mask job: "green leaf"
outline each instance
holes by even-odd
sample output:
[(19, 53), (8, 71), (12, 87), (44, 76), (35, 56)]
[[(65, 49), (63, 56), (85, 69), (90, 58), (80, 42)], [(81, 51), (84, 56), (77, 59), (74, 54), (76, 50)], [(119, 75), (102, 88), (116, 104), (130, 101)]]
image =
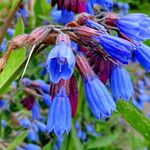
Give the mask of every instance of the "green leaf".
[(50, 142), (41, 149), (43, 150), (52, 150), (53, 145), (52, 142)]
[(34, 7), (34, 11), (36, 16), (36, 22), (37, 24), (41, 24), (41, 21), (44, 21), (38, 17), (41, 16), (50, 17), (49, 12), (50, 14), (51, 6), (46, 0), (36, 0), (35, 3)]
[(112, 144), (114, 143), (112, 142), (115, 142), (119, 135), (119, 133), (113, 133), (115, 134), (111, 134), (107, 136), (103, 136), (98, 138), (99, 139), (89, 141), (85, 146), (87, 149), (95, 149), (100, 148), (107, 147)]
[(16, 78), (21, 71), (19, 70), (15, 75), (16, 70), (20, 67), (22, 63), (25, 59), (26, 52), (25, 48), (21, 48), (17, 50), (16, 50), (13, 52), (12, 53), (10, 56), (8, 61), (4, 69), (0, 74), (0, 95), (6, 91), (8, 87), (12, 82), (15, 78), (16, 80)]
[(130, 102), (125, 102), (127, 101), (119, 100), (117, 106), (118, 104), (118, 109), (119, 111), (128, 122), (131, 126), (144, 136), (146, 140), (147, 139), (149, 142), (150, 140), (150, 121), (146, 116), (136, 109), (134, 105)]
[(8, 147), (6, 150), (13, 150), (20, 144), (21, 144), (26, 137), (28, 133), (28, 131), (24, 131), (21, 135), (17, 136)]
[(19, 35), (24, 33), (24, 23), (21, 16), (20, 16), (16, 25), (15, 32), (15, 36)]

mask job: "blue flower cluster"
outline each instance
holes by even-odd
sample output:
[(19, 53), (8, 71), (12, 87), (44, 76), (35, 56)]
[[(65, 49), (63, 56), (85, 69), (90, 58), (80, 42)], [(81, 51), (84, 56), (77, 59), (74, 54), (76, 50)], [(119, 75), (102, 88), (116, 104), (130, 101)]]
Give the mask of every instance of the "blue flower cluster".
[[(77, 0), (77, 4), (65, 0), (60, 3), (56, 0), (52, 0), (51, 2), (54, 7), (52, 14), (55, 22), (58, 22), (66, 26), (54, 26), (49, 25), (36, 29), (24, 39), (23, 43), (34, 43), (37, 37), (36, 44), (39, 38), (40, 40), (40, 44), (49, 44), (53, 46), (47, 57), (46, 63), (44, 63), (45, 70), (43, 71), (49, 73), (49, 85), (42, 80), (31, 80), (27, 78), (23, 78), (22, 82), (25, 87), (24, 89), (27, 94), (21, 101), (22, 105), (26, 108), (31, 111), (32, 121), (31, 121), (26, 118), (20, 119), (20, 125), (30, 130), (28, 137), (31, 141), (35, 142), (39, 141), (38, 133), (41, 132), (50, 134), (55, 133), (59, 140), (55, 147), (60, 146), (63, 140), (63, 135), (70, 132), (72, 120), (76, 113), (78, 104), (78, 96), (79, 96), (76, 76), (81, 76), (84, 84), (85, 96), (89, 107), (93, 115), (98, 119), (102, 119), (109, 118), (115, 110), (117, 111), (116, 105), (119, 99), (123, 99), (128, 101), (134, 97), (135, 93), (130, 76), (126, 69), (126, 66), (131, 64), (133, 58), (136, 58), (146, 71), (150, 72), (150, 47), (144, 44), (144, 41), (150, 38), (150, 19), (147, 15), (141, 14), (126, 14), (129, 8), (127, 4), (115, 3), (111, 0), (104, 0), (81, 1)], [(98, 135), (91, 124), (86, 124), (86, 132), (77, 124), (78, 137), (84, 141), (87, 140), (87, 132), (96, 136)], [(40, 99), (44, 102), (48, 109), (47, 116), (47, 124), (41, 122), (45, 121), (45, 117), (41, 112)], [(115, 4), (120, 10), (124, 10), (125, 15), (109, 12)], [(99, 5), (104, 8), (99, 7), (102, 13), (94, 16), (98, 12), (94, 9)], [(29, 16), (24, 9), (19, 10), (25, 18)], [(138, 95), (138, 99), (145, 98), (144, 96)], [(75, 15), (76, 13), (81, 13), (76, 19)], [(30, 144), (22, 148), (35, 146)], [(3, 102), (1, 101), (0, 106), (3, 107)], [(47, 33), (44, 31), (50, 31)], [(31, 40), (33, 36), (33, 41)], [(142, 85), (139, 83), (142, 88)]]

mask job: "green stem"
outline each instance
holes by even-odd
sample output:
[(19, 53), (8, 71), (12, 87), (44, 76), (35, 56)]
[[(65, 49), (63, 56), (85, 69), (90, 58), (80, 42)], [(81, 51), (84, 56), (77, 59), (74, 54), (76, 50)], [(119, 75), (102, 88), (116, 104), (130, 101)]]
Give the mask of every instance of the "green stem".
[(10, 10), (7, 18), (4, 24), (4, 25), (0, 31), (0, 44), (1, 44), (5, 35), (7, 31), (7, 29), (8, 29), (15, 14), (23, 0), (15, 0), (15, 1), (12, 6)]

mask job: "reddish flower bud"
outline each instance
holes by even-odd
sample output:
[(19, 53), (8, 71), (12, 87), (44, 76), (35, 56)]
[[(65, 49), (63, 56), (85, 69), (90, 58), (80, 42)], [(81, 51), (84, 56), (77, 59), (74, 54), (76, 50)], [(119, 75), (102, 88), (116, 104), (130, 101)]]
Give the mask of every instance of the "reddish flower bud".
[(112, 62), (109, 60), (107, 60), (101, 57), (98, 57), (95, 62), (94, 65), (93, 70), (94, 68), (95, 73), (96, 71), (97, 73), (98, 74), (101, 81), (102, 81), (105, 85), (107, 81), (110, 76), (112, 69)]
[(88, 62), (84, 56), (80, 54), (76, 54), (76, 64), (77, 68), (79, 71), (79, 72), (81, 75), (83, 79), (87, 80), (88, 77), (94, 77), (95, 75), (94, 71), (92, 70)]
[(69, 96), (72, 109), (72, 116), (73, 118), (76, 114), (78, 103), (78, 90), (77, 81), (74, 75), (70, 78), (69, 85)]
[(71, 8), (70, 3), (71, 3), (70, 0), (65, 0), (63, 5), (65, 9), (69, 10)]
[(80, 27), (76, 27), (74, 31), (80, 38), (84, 38), (88, 40), (94, 36), (99, 36), (100, 34), (100, 32), (91, 28), (84, 26)]
[(78, 13), (86, 12), (86, 4), (85, 0), (78, 0)]
[[(78, 0), (71, 0), (71, 10), (76, 13), (78, 10), (77, 11)], [(66, 0), (66, 1), (67, 1), (68, 0)]]

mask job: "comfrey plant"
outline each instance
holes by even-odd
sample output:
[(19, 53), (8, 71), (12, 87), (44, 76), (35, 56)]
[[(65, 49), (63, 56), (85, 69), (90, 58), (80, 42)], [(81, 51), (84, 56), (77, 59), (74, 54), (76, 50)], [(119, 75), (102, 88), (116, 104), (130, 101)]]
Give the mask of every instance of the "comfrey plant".
[[(76, 113), (78, 104), (78, 95), (77, 76), (81, 76), (84, 84), (85, 93), (87, 102), (92, 113), (98, 119), (109, 118), (113, 112), (117, 111), (116, 104), (120, 98), (129, 101), (134, 95), (133, 85), (129, 74), (125, 68), (132, 62), (134, 56), (148, 73), (150, 69), (150, 47), (146, 46), (143, 42), (150, 38), (150, 19), (147, 15), (141, 14), (130, 14), (125, 16), (107, 12), (108, 8), (112, 7), (112, 1), (84, 1), (75, 0), (71, 1), (51, 0), (52, 6), (56, 5), (62, 14), (66, 11), (71, 12), (80, 13), (76, 20), (69, 22), (64, 18), (62, 25), (68, 23), (66, 26), (56, 25), (48, 25), (36, 28), (29, 34), (20, 35), (14, 38), (10, 43), (8, 51), (1, 60), (0, 69), (2, 71), (12, 51), (20, 47), (32, 48), (32, 52), (35, 54), (39, 53), (50, 45), (54, 45), (48, 56), (46, 61), (46, 68), (49, 75), (49, 84), (44, 83), (42, 80), (37, 80), (33, 81), (29, 79), (23, 79), (23, 84), (29, 88), (33, 88), (36, 92), (43, 100), (48, 107), (49, 110), (47, 120), (47, 132), (49, 133), (54, 132), (59, 138), (65, 133), (69, 133), (71, 129), (71, 122)], [(32, 112), (33, 119), (40, 120), (40, 106), (31, 93), (32, 97), (30, 97), (31, 101), (25, 99), (21, 103)], [(99, 14), (95, 11), (94, 7), (98, 4), (102, 5), (106, 9)], [(54, 16), (59, 15), (56, 19), (60, 20), (59, 12), (53, 12)], [(106, 87), (107, 80), (110, 84)], [(84, 12), (91, 12), (95, 12), (89, 14)], [(111, 34), (114, 30), (115, 34)]]

